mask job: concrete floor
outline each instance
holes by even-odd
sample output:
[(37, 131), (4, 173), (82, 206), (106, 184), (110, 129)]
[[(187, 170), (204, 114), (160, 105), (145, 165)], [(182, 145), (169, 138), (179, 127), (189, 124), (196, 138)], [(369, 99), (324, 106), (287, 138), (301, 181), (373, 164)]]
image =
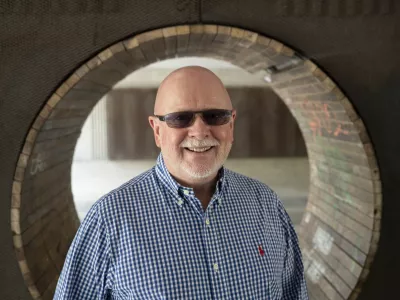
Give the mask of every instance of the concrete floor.
[[(301, 220), (303, 212), (307, 199), (309, 180), (308, 158), (269, 158), (267, 159), (228, 159), (225, 166), (230, 169), (240, 173), (259, 180), (265, 183), (273, 189), (280, 197), (294, 224), (298, 225)], [(155, 160), (119, 161), (91, 160), (93, 161), (74, 161), (72, 168), (72, 189), (79, 218), (82, 220), (93, 203), (105, 194), (148, 169), (155, 165)]]

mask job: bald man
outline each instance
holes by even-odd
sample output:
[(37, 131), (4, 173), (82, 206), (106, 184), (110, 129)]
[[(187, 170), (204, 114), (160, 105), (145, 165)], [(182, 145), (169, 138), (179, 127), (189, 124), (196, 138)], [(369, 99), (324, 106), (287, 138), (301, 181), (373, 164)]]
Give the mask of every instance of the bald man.
[(226, 169), (222, 167), (229, 154), (233, 140), (234, 121), (237, 116), (228, 94), (219, 78), (209, 70), (199, 67), (185, 67), (172, 72), (161, 84), (157, 93), (153, 116), (148, 117), (153, 130), (156, 144), (161, 150), (156, 166), (113, 191), (96, 202), (83, 221), (70, 248), (57, 287), (55, 299), (263, 299), (280, 299), (291, 300), (308, 299), (301, 256), (296, 235), (291, 222), (276, 194), (262, 183)]

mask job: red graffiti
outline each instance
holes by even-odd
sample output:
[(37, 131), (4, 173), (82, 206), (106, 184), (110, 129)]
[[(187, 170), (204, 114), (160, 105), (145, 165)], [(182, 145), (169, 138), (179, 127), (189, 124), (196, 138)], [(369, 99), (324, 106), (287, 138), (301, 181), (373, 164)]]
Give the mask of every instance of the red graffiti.
[(332, 136), (337, 137), (343, 135), (348, 135), (350, 134), (349, 130), (344, 129), (341, 123), (338, 123), (337, 118), (336, 112), (329, 109), (329, 105), (326, 103), (318, 103), (307, 101), (303, 101), (302, 107), (308, 114), (309, 120), (308, 124), (313, 134), (314, 139), (317, 136)]

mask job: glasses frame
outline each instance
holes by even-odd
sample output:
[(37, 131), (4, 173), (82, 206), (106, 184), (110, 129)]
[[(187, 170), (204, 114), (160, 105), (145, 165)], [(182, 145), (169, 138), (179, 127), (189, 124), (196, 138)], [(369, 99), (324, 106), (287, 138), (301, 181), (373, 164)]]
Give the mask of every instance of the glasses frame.
[[(225, 113), (229, 115), (229, 118), (231, 118), (233, 114), (234, 110), (220, 109), (204, 109), (206, 110), (192, 111), (180, 111), (171, 113), (164, 115), (154, 115), (154, 117), (156, 117), (161, 121), (166, 122), (167, 125), (172, 128), (178, 128), (176, 129), (186, 128), (190, 127), (194, 123), (196, 115), (200, 114), (201, 119), (202, 118), (203, 122), (209, 126), (221, 126), (226, 124), (229, 123), (229, 119), (226, 123), (215, 125), (209, 124), (205, 119), (203, 114), (206, 112), (216, 111)], [(187, 126), (181, 127), (171, 126), (169, 125), (167, 120), (168, 116), (173, 115), (171, 114), (176, 114), (178, 113), (189, 113), (193, 114), (193, 116), (190, 122)]]

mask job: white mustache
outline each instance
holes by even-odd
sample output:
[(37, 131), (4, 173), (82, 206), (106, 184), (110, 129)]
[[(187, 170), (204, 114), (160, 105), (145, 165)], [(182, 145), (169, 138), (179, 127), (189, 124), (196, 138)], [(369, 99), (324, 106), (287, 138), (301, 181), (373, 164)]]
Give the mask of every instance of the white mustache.
[(188, 140), (184, 140), (180, 145), (180, 147), (189, 148), (194, 148), (198, 147), (200, 148), (207, 147), (218, 146), (220, 145), (218, 141), (213, 139), (206, 139), (202, 140), (192, 139), (186, 139)]

